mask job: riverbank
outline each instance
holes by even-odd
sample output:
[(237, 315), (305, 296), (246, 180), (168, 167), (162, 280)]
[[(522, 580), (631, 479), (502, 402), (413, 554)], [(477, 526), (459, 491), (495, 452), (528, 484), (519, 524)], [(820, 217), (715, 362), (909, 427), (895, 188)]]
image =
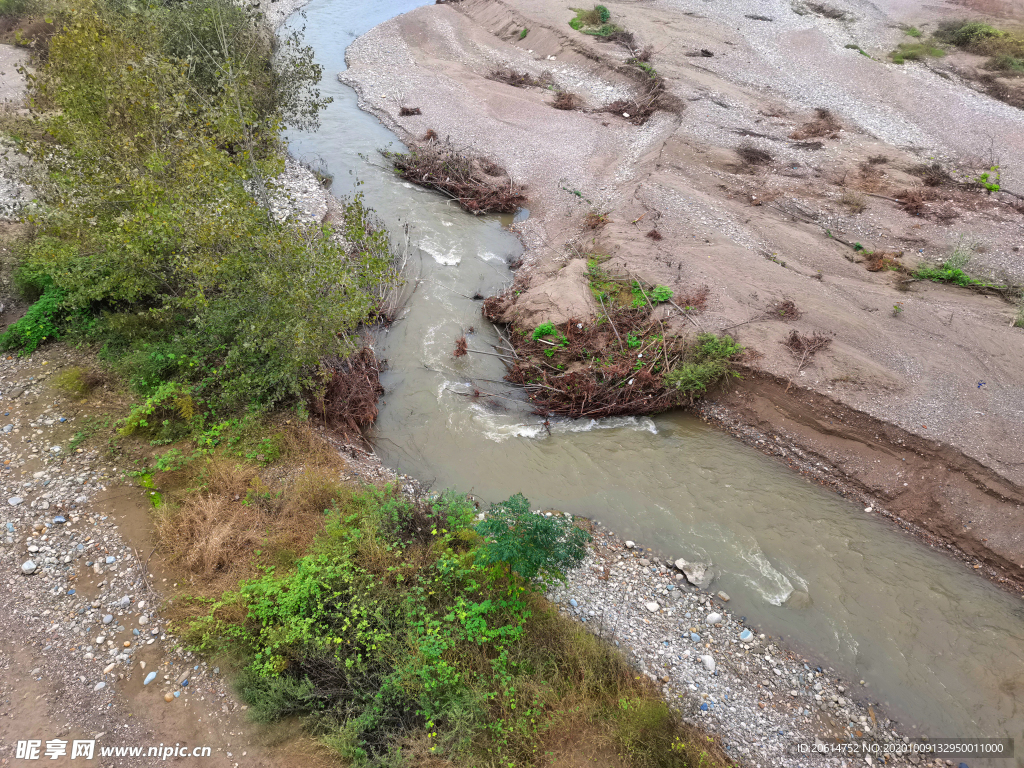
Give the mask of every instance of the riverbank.
[[(757, 391), (763, 408), (743, 410), (742, 387), (716, 403), (768, 430), (786, 430), (786, 387), (815, 395), (792, 441), (805, 453), (832, 453), (845, 480), (878, 500), (864, 505), (889, 511), (986, 566), (1000, 585), (1017, 584), (1024, 575), (1024, 545), (1012, 533), (1024, 516), (1024, 438), (1020, 408), (1024, 332), (1012, 326), (1016, 308), (997, 298), (904, 276), (918, 264), (966, 254), (971, 273), (1019, 282), (1024, 274), (1017, 198), (949, 188), (915, 214), (892, 202), (904, 189), (925, 189), (915, 169), (939, 158), (954, 175), (968, 173), (984, 142), (972, 126), (983, 123), (1007, 150), (1023, 151), (1024, 113), (919, 66), (886, 64), (885, 51), (903, 35), (890, 17), (878, 9), (852, 5), (842, 21), (778, 5), (703, 9), (698, 19), (672, 4), (609, 6), (611, 17), (657, 51), (650, 61), (685, 110), (656, 112), (641, 128), (601, 107), (636, 89), (623, 70), (629, 54), (620, 46), (573, 32), (558, 3), (466, 1), (416, 10), (379, 26), (350, 46), (343, 81), (357, 89), (363, 106), (410, 142), (430, 130), (496, 162), (528, 186), (530, 219), (516, 228), (527, 248), (513, 315), (526, 325), (564, 318), (559, 280), (580, 280), (561, 270), (582, 252), (611, 256), (602, 267), (627, 271), (680, 292), (706, 284), (711, 292), (699, 325), (709, 331), (726, 330), (757, 355), (752, 369), (782, 385)], [(580, 97), (582, 110), (551, 109), (549, 88), (517, 88), (487, 78), (501, 67), (526, 72)], [(827, 350), (803, 360), (783, 343), (792, 333), (829, 338)], [(863, 416), (884, 428), (867, 438), (837, 418), (824, 429), (829, 409)], [(834, 448), (866, 439), (875, 446), (842, 461)], [(911, 475), (899, 466), (912, 450), (931, 469)], [(898, 267), (874, 272), (871, 251), (887, 253)], [(1006, 165), (1001, 178), (1006, 189), (1021, 187), (1020, 170)], [(779, 320), (769, 310), (783, 301), (793, 301), (797, 312)], [(814, 122), (815, 108), (828, 108), (831, 128), (821, 133)], [(688, 321), (677, 314), (665, 321), (669, 330), (684, 330)], [(977, 114), (952, 124), (938, 114)], [(594, 230), (584, 223), (591, 213), (604, 219)], [(401, 106), (419, 107), (417, 116), (400, 116)], [(793, 62), (785, 45), (805, 51)]]

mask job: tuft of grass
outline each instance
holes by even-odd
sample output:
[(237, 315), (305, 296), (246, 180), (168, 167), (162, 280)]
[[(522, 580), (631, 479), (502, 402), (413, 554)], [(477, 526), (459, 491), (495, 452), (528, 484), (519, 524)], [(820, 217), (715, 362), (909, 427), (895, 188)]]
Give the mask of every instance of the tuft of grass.
[(914, 38), (920, 38), (924, 35), (921, 30), (913, 26), (908, 26), (903, 29), (903, 32), (907, 35)]
[(54, 378), (54, 386), (63, 393), (71, 397), (80, 398), (88, 396), (94, 388), (103, 382), (103, 375), (80, 367), (71, 367), (65, 369)]
[(936, 58), (946, 56), (946, 51), (939, 47), (928, 42), (921, 42), (919, 43), (900, 43), (897, 48), (889, 54), (890, 59), (897, 64), (902, 64), (906, 61), (914, 61), (923, 60), (927, 58)]
[(1024, 328), (1024, 293), (1022, 293), (1018, 300), (1017, 314), (1012, 327), (1020, 328)]

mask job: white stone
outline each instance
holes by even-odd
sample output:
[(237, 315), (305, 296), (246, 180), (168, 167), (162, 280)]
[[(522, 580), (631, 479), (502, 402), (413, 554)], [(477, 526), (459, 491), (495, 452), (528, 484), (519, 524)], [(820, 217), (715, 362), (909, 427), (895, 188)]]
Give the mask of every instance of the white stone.
[(636, 546), (634, 542), (629, 540), (625, 541), (625, 543), (626, 549), (632, 549)]
[(28, 575), (36, 572), (37, 566), (35, 562), (31, 560), (26, 560), (21, 566), (21, 570), (23, 574)]
[(704, 666), (709, 673), (714, 673), (716, 668), (715, 661), (711, 655), (703, 655), (699, 657)]
[(708, 625), (713, 625), (722, 621), (722, 615), (716, 612), (708, 614), (705, 620)]
[(659, 604), (656, 602), (645, 602), (645, 608), (649, 611), (653, 613), (657, 613), (660, 608)]

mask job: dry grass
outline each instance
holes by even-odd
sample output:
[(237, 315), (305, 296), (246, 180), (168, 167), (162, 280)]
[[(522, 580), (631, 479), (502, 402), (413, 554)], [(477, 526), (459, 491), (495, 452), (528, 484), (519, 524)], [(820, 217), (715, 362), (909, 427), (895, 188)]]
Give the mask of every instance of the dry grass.
[(799, 358), (798, 371), (802, 370), (805, 364), (818, 352), (828, 349), (833, 341), (831, 337), (816, 331), (812, 335), (808, 336), (801, 334), (794, 329), (784, 343), (793, 355)]
[(184, 491), (169, 493), (155, 520), (158, 546), (173, 570), (200, 595), (215, 595), (258, 573), (265, 566), (289, 566), (296, 557), (304, 553), (323, 526), (324, 511), (351, 495), (338, 478), (347, 465), (335, 449), (309, 427), (286, 428), (279, 434), (283, 444), (282, 460), (268, 469), (227, 455), (210, 457), (169, 478)]
[(54, 387), (64, 394), (73, 397), (87, 397), (95, 388), (104, 384), (106, 380), (102, 373), (76, 366), (65, 369), (54, 378)]
[(842, 126), (830, 110), (818, 107), (815, 111), (815, 118), (804, 124), (790, 135), (790, 139), (801, 140), (816, 138), (837, 138)]
[(853, 213), (858, 214), (863, 212), (867, 206), (867, 198), (862, 194), (853, 190), (845, 190), (840, 200), (841, 204)]
[(595, 211), (590, 211), (585, 218), (585, 225), (588, 229), (595, 230), (602, 228), (609, 222), (608, 214)]
[(412, 107), (402, 106), (399, 111), (399, 116), (413, 116), (422, 114), (420, 107)]

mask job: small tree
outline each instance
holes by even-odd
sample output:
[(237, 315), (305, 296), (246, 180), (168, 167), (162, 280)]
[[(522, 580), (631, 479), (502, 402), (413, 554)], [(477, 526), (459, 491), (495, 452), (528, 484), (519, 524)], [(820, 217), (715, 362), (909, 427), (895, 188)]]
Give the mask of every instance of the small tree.
[(560, 517), (548, 517), (532, 514), (526, 497), (519, 493), (506, 500), (492, 505), (486, 519), (476, 525), (476, 529), (486, 540), (477, 557), (477, 563), (486, 566), (504, 562), (510, 570), (529, 583), (537, 579), (546, 584), (554, 580), (565, 581), (567, 572), (581, 564), (586, 554), (586, 544), (591, 538), (587, 532), (574, 525), (571, 519)]

